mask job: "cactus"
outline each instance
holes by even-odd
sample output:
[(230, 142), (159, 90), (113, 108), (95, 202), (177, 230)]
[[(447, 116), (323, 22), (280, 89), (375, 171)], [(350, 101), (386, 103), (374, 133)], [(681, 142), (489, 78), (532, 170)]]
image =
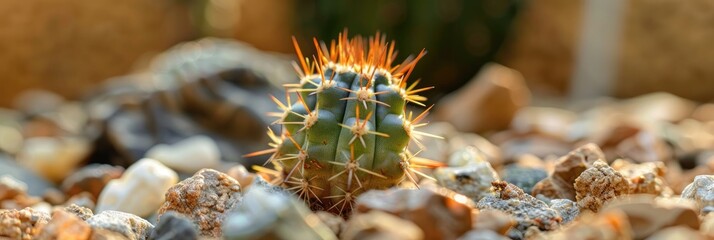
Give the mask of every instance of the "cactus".
[[(270, 113), (279, 118), (274, 124), (281, 124), (283, 130), (280, 136), (269, 130), (268, 134), (273, 140), (272, 149), (254, 153), (247, 156), (273, 153), (270, 160), (276, 167), (279, 178), (278, 183), (293, 191), (311, 206), (339, 213), (349, 210), (356, 196), (369, 189), (385, 189), (396, 185), (406, 178), (417, 186), (416, 175), (427, 176), (413, 168), (438, 166), (436, 162), (416, 157), (417, 153), (407, 152), (407, 145), (412, 141), (424, 148), (419, 141), (421, 136), (433, 136), (414, 129), (427, 124), (422, 122), (430, 108), (417, 115), (406, 112), (406, 103), (412, 103), (423, 106), (425, 98), (416, 94), (432, 88), (415, 88), (417, 81), (408, 86), (407, 80), (415, 65), (425, 54), (424, 49), (418, 56), (407, 58), (403, 63), (392, 66), (395, 59), (394, 42), (389, 43), (379, 34), (366, 40), (359, 36), (348, 39), (346, 30), (328, 46), (313, 39), (317, 54), (311, 59), (304, 57), (294, 37), (293, 41), (300, 63), (293, 64), (301, 79), (299, 83), (287, 85), (286, 104), (273, 97), (282, 112)], [(259, 166), (259, 170), (268, 171)]]

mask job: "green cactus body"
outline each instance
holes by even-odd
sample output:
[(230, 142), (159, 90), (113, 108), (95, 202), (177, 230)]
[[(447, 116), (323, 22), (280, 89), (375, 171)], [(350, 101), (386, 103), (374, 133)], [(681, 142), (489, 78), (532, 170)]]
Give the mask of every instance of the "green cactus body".
[[(420, 103), (424, 98), (415, 94), (429, 88), (413, 89), (415, 84), (407, 88), (406, 80), (417, 62), (426, 53), (422, 51), (417, 57), (407, 60), (396, 67), (392, 67), (394, 43), (388, 44), (379, 35), (366, 41), (360, 37), (348, 39), (345, 32), (339, 38), (337, 42), (333, 41), (328, 51), (327, 45), (314, 41), (318, 55), (311, 61), (303, 56), (294, 38), (293, 40), (301, 63), (295, 67), (301, 78), (300, 83), (288, 86), (287, 105), (275, 100), (283, 111), (275, 115), (281, 118), (275, 122), (283, 125), (283, 131), (280, 137), (273, 136), (275, 148), (266, 152), (273, 152), (271, 159), (281, 173), (281, 183), (314, 206), (319, 206), (334, 212), (343, 213), (351, 208), (352, 201), (360, 193), (370, 189), (382, 189), (394, 186), (406, 178), (415, 183), (414, 154), (407, 152), (407, 146), (411, 140), (424, 134), (414, 130), (420, 123), (428, 110), (415, 117), (405, 113), (406, 102)], [(291, 102), (290, 96), (297, 96), (298, 100)]]

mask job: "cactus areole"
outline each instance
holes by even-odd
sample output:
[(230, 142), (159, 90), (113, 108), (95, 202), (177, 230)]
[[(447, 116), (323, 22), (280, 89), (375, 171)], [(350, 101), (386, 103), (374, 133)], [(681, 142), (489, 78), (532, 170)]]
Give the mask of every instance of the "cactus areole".
[[(372, 189), (385, 189), (396, 185), (405, 179), (417, 185), (417, 175), (426, 176), (414, 168), (435, 166), (436, 162), (416, 157), (419, 152), (408, 152), (407, 147), (412, 140), (423, 150), (424, 146), (418, 140), (423, 136), (432, 136), (416, 130), (427, 123), (421, 123), (429, 109), (419, 114), (406, 113), (406, 104), (411, 103), (423, 106), (424, 97), (416, 95), (432, 87), (416, 89), (416, 82), (409, 84), (407, 80), (415, 65), (425, 54), (424, 50), (415, 57), (408, 58), (399, 64), (395, 64), (394, 42), (388, 43), (379, 33), (374, 37), (367, 39), (358, 36), (349, 40), (345, 31), (335, 40), (328, 45), (313, 39), (317, 55), (310, 58), (304, 57), (295, 38), (292, 39), (300, 62), (293, 64), (301, 79), (299, 83), (287, 85), (286, 104), (273, 97), (281, 112), (269, 113), (279, 119), (273, 123), (282, 125), (282, 131), (279, 136), (269, 130), (268, 134), (272, 139), (271, 149), (248, 155), (272, 154), (270, 161), (277, 169), (272, 173), (278, 176), (274, 182), (282, 185), (304, 199), (312, 208), (323, 209), (342, 214), (351, 209), (353, 200), (362, 192)], [(271, 171), (258, 166), (259, 171)]]

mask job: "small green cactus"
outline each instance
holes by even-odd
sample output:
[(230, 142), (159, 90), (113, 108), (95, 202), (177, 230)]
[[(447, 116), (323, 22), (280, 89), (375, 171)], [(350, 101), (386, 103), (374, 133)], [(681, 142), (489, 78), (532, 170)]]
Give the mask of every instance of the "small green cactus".
[[(422, 105), (425, 98), (416, 94), (432, 87), (415, 89), (417, 81), (407, 87), (407, 80), (415, 65), (425, 54), (423, 50), (420, 54), (392, 67), (395, 58), (394, 43), (389, 44), (378, 34), (368, 40), (358, 36), (348, 40), (346, 31), (328, 46), (313, 39), (317, 54), (311, 60), (304, 57), (295, 39), (293, 41), (301, 64), (294, 64), (301, 80), (299, 84), (287, 84), (286, 103), (273, 99), (282, 111), (270, 114), (280, 118), (274, 123), (283, 125), (282, 135), (278, 136), (269, 130), (269, 135), (273, 140), (272, 149), (254, 153), (248, 156), (272, 153), (270, 160), (277, 167), (278, 183), (293, 191), (312, 206), (339, 213), (343, 213), (351, 208), (352, 202), (358, 194), (371, 189), (384, 189), (397, 185), (405, 178), (417, 185), (415, 174), (424, 175), (413, 169), (420, 167), (432, 167), (439, 164), (432, 161), (415, 157), (418, 153), (410, 153), (406, 147), (412, 140), (423, 149), (419, 140), (421, 136), (433, 136), (414, 129), (426, 125), (422, 122), (429, 109), (416, 116), (406, 113), (406, 102)], [(297, 101), (291, 102), (291, 95), (297, 95)]]

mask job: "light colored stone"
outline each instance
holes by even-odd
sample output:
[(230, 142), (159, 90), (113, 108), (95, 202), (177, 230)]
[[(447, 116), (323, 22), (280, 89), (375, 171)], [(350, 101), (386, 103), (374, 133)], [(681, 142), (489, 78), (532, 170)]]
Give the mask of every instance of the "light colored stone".
[(146, 158), (154, 159), (171, 168), (180, 172), (193, 173), (204, 168), (215, 168), (220, 164), (221, 158), (220, 152), (215, 141), (207, 136), (197, 135), (185, 139), (173, 144), (160, 144), (153, 147), (147, 151)]
[(461, 89), (443, 98), (438, 104), (436, 115), (438, 119), (450, 122), (458, 129), (462, 131), (484, 132), (484, 131), (504, 129), (508, 127), (516, 113), (519, 109), (529, 104), (531, 94), (523, 79), (522, 75), (517, 71), (495, 63), (484, 65), (479, 74)]
[(0, 238), (6, 237), (10, 239), (28, 240), (33, 239), (39, 234), (42, 227), (46, 225), (50, 219), (50, 215), (44, 212), (39, 212), (31, 208), (27, 208), (20, 210), (12, 210), (0, 209)]
[(567, 139), (571, 126), (576, 121), (576, 114), (570, 111), (556, 108), (538, 107), (525, 107), (518, 111), (511, 123), (511, 129), (517, 132), (524, 133), (540, 133), (559, 137), (563, 139)]
[(178, 182), (178, 177), (175, 172), (153, 159), (142, 159), (127, 169), (121, 178), (112, 180), (108, 183), (102, 191), (99, 197), (96, 208), (96, 212), (100, 213), (107, 210), (112, 210), (125, 212), (141, 216), (149, 216), (158, 209), (164, 201), (164, 194), (169, 188)]
[(131, 240), (146, 240), (154, 227), (151, 223), (135, 215), (123, 212), (107, 210), (91, 217), (87, 221), (93, 230), (102, 229), (118, 233)]
[(488, 230), (492, 231), (501, 235), (505, 235), (516, 223), (515, 219), (509, 214), (499, 210), (493, 209), (485, 209), (479, 211), (474, 218), (474, 229), (484, 230)]
[(444, 167), (438, 168), (434, 171), (434, 175), (440, 185), (470, 198), (475, 202), (491, 193), (491, 182), (495, 181), (499, 179), (497, 172), (491, 167), (490, 163), (484, 160), (478, 154), (474, 149), (468, 149), (454, 153), (450, 159), (449, 163), (456, 167)]
[(691, 199), (696, 201), (698, 209), (701, 211), (704, 208), (708, 206), (714, 206), (714, 175), (700, 175), (695, 177), (694, 181), (687, 186), (682, 192), (681, 197)]
[(698, 215), (692, 203), (685, 201), (679, 201), (679, 199), (665, 198), (656, 199), (651, 195), (631, 195), (627, 198), (614, 200), (603, 209), (604, 212), (616, 210), (625, 213), (631, 227), (631, 231), (636, 239), (643, 239), (664, 228), (674, 226), (683, 226), (698, 229), (700, 224)]
[(319, 239), (330, 240), (337, 239), (332, 230), (323, 224), (318, 216), (312, 213), (302, 201), (288, 195), (266, 191), (266, 189), (258, 187), (251, 187), (243, 197), (241, 204), (235, 208), (231, 209), (231, 213), (227, 216), (222, 226), (224, 239), (232, 240), (241, 239)]
[(574, 185), (576, 194), (576, 199), (579, 207), (583, 210), (587, 209), (594, 212), (598, 212), (603, 205), (609, 201), (619, 196), (627, 194), (629, 190), (629, 182), (618, 172), (611, 168), (608, 164), (601, 160), (597, 160), (593, 165), (581, 173), (579, 177), (575, 179)]
[(24, 144), (17, 157), (19, 163), (51, 181), (59, 182), (74, 171), (77, 165), (86, 157), (89, 152), (90, 148), (89, 144), (86, 140), (78, 138), (67, 138), (35, 137), (24, 140)]
[(369, 211), (371, 212), (356, 215), (347, 222), (344, 232), (341, 236), (341, 239), (347, 240), (370, 239), (368, 240), (389, 239), (420, 240), (425, 239), (423, 231), (418, 226), (411, 222), (381, 211)]
[(647, 240), (699, 240), (710, 239), (698, 231), (694, 229), (688, 227), (682, 226), (674, 226), (676, 227), (671, 227), (660, 230), (654, 233), (654, 234), (647, 238)]
[(549, 202), (549, 207), (555, 210), (560, 214), (562, 220), (561, 224), (566, 224), (571, 222), (576, 219), (580, 213), (580, 210), (577, 203), (568, 199), (554, 199)]

